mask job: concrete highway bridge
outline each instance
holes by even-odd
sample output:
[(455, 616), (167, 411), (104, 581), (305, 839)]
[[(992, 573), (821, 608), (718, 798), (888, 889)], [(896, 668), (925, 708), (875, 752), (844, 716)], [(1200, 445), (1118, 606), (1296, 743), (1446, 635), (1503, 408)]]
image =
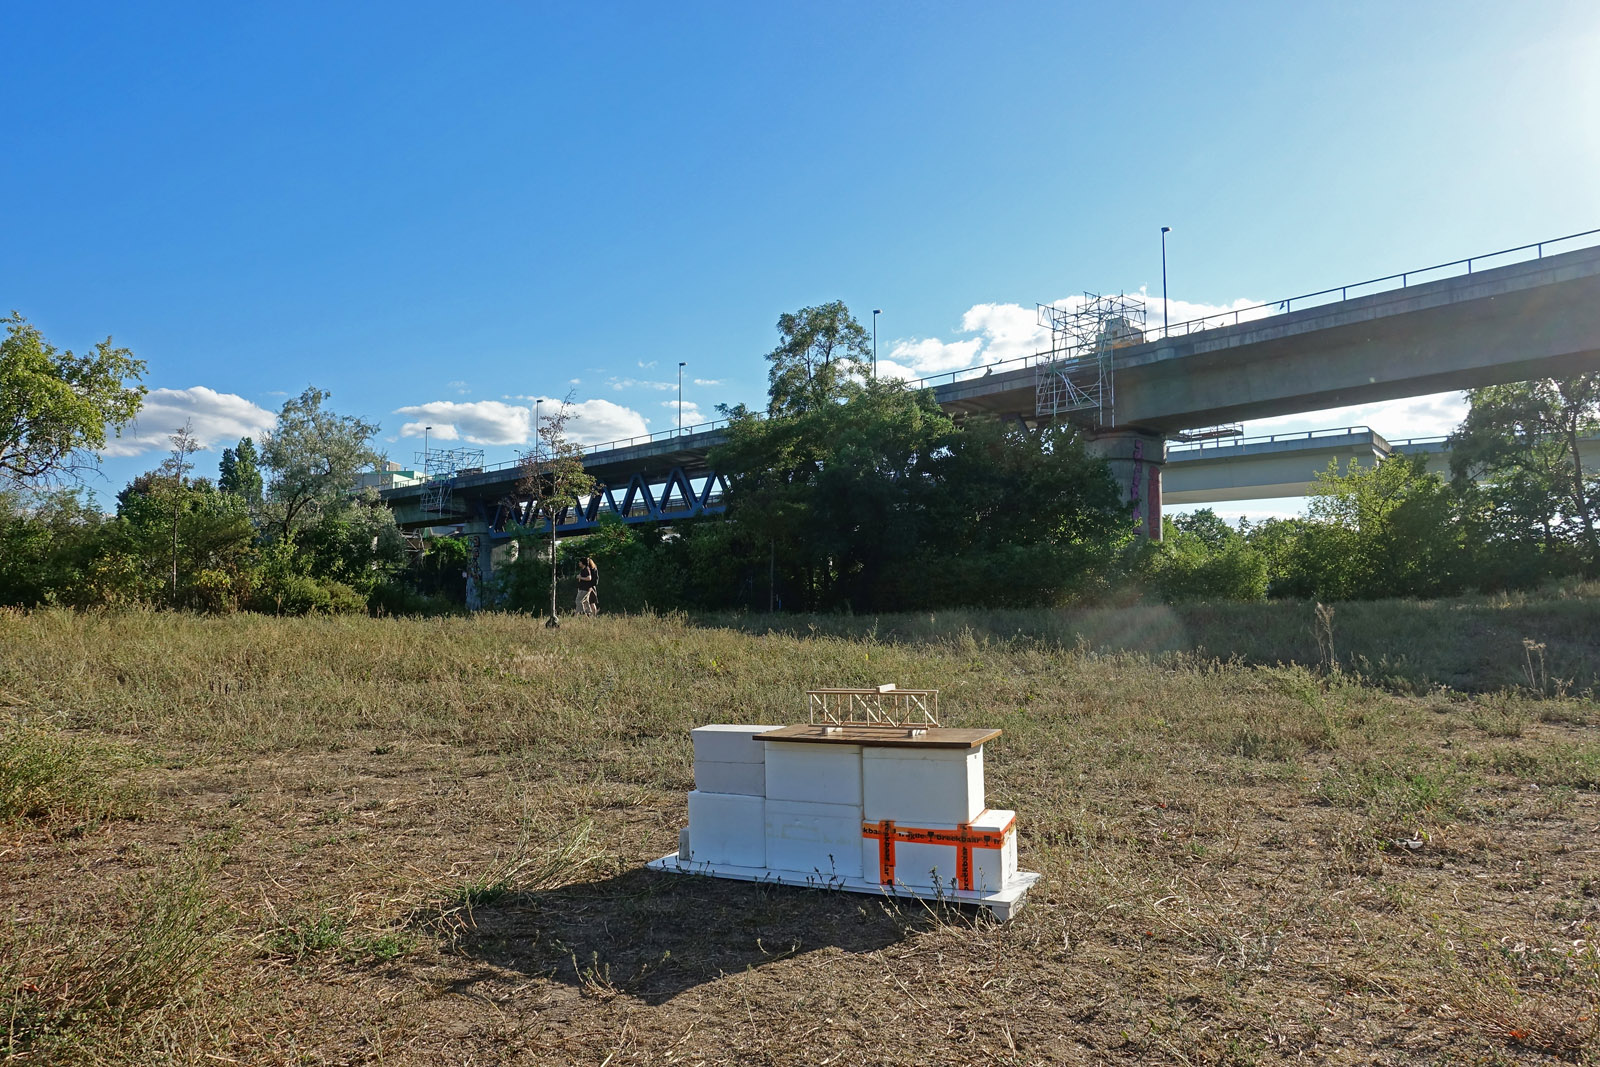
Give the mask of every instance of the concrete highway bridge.
[[(1439, 436), (1388, 441), (1369, 427), (1359, 426), (1293, 433), (1182, 443), (1169, 447), (1163, 481), (1163, 504), (1182, 505), (1307, 496), (1316, 475), (1335, 461), (1343, 471), (1353, 458), (1369, 468), (1395, 455), (1425, 455), (1429, 470), (1450, 478), (1448, 439)], [(1579, 440), (1579, 455), (1586, 470), (1600, 470), (1600, 436), (1589, 436)]]
[[(1193, 428), (1600, 369), (1600, 246), (1558, 250), (1600, 234), (1591, 232), (1336, 288), (1171, 326), (1164, 336), (1114, 350), (1115, 399), (1111, 423), (1088, 426), (1091, 441), (1126, 488), (1140, 530), (1159, 537), (1161, 504), (1303, 494), (1311, 476), (1292, 471), (1322, 469), (1333, 455), (1373, 455), (1396, 448), (1363, 428), (1298, 448), (1284, 438), (1203, 442), (1201, 447), (1168, 446), (1169, 438)], [(598, 446), (585, 455), (585, 467), (606, 489), (567, 510), (557, 534), (584, 532), (608, 510), (630, 521), (664, 521), (720, 511), (724, 481), (706, 462), (707, 451), (723, 439), (724, 426), (716, 423)], [(403, 528), (462, 523), (474, 546), (474, 565), (469, 576), (469, 606), (476, 605), (479, 583), (492, 569), (494, 544), (526, 509), (517, 499), (517, 465), (458, 472), (444, 492), (430, 484), (385, 490), (382, 495)], [(1040, 354), (911, 383), (932, 389), (942, 408), (956, 416), (981, 412), (1035, 426), (1039, 368), (1054, 357)]]

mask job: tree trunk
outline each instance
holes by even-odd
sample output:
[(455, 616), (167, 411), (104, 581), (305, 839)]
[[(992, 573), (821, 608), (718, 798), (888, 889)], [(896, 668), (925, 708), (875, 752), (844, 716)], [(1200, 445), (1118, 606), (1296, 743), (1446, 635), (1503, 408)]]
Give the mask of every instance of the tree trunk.
[(555, 521), (552, 515), (551, 520), (551, 545), (550, 549), (551, 563), (551, 620), (557, 619), (557, 555)]

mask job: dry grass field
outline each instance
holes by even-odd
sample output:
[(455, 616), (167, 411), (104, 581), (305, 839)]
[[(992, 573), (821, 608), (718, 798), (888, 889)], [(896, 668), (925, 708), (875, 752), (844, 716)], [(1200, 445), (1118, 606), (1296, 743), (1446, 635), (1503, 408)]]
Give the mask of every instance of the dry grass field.
[[(1309, 605), (806, 620), (600, 617), (548, 631), (527, 617), (399, 620), (0, 613), (0, 1058), (23, 1063), (471, 1064), (1414, 1063), (1600, 1062), (1600, 602), (1593, 589), (1551, 599), (1342, 606), (1321, 626)], [(861, 896), (654, 875), (640, 865), (674, 848), (692, 778), (688, 729), (709, 721), (797, 722), (808, 686), (889, 682), (940, 689), (946, 724), (1003, 727), (987, 758), (990, 805), (1018, 809), (1024, 866), (1045, 875), (1022, 915), (1006, 926), (969, 912)]]

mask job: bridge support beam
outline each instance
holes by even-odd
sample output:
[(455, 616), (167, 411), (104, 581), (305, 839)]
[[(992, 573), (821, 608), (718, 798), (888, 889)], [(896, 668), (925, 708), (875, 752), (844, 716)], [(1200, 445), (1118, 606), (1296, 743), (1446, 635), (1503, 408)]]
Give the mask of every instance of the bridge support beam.
[(1161, 512), (1161, 472), (1166, 459), (1166, 439), (1161, 433), (1133, 428), (1095, 430), (1088, 438), (1089, 451), (1106, 459), (1114, 480), (1121, 490), (1125, 501), (1133, 505), (1133, 520), (1139, 536), (1160, 540), (1162, 535)]
[(488, 589), (493, 575), (493, 548), (490, 533), (490, 524), (486, 521), (473, 521), (465, 524), (463, 530), (468, 546), (466, 581), (466, 606), (469, 611), (477, 611), (491, 606)]

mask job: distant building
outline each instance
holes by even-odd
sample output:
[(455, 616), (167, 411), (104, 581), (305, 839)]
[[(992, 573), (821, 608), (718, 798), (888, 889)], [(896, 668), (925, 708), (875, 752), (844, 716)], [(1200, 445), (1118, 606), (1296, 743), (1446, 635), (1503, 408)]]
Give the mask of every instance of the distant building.
[(370, 488), (380, 490), (406, 487), (419, 484), (426, 480), (424, 474), (413, 469), (405, 468), (398, 463), (391, 461), (385, 464), (382, 470), (369, 471), (359, 475), (355, 485), (357, 490)]

